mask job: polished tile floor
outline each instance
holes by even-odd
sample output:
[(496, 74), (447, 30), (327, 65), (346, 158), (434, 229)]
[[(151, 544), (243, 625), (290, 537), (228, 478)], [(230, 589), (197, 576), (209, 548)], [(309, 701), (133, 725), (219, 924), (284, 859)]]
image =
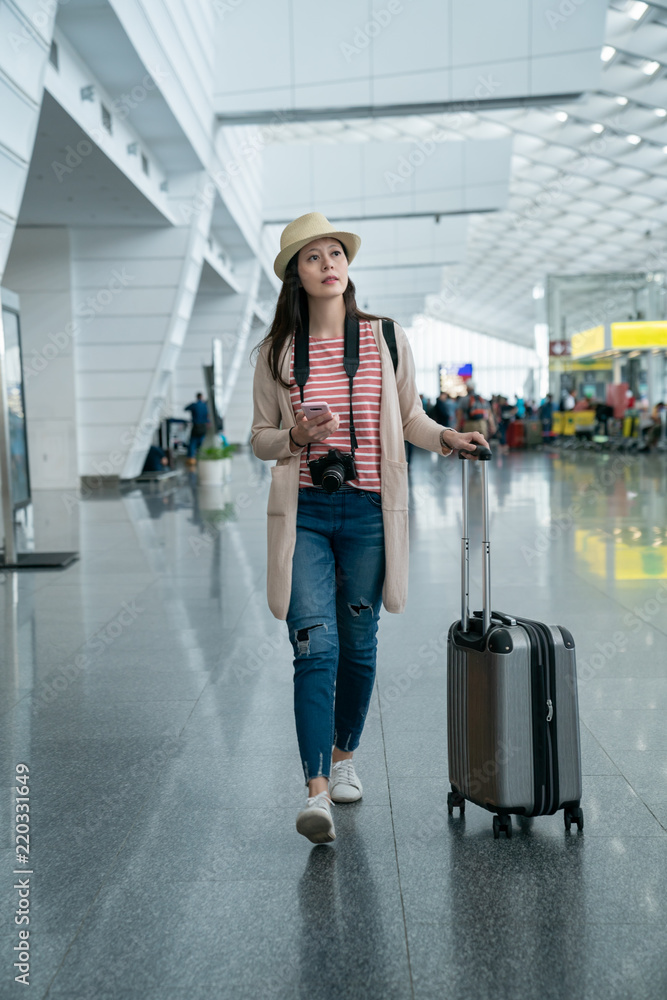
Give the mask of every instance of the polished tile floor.
[[(284, 624), (272, 619), (265, 602), (265, 511), (269, 469), (246, 453), (233, 459), (232, 481), (222, 489), (198, 490), (195, 482), (85, 495), (39, 494), (34, 505), (39, 548), (79, 548), (81, 560), (64, 572), (6, 575), (0, 584), (0, 614), (4, 615), (0, 674), (4, 926), (0, 996), (21, 995), (15, 975), (18, 892), (14, 874), (14, 770), (19, 762), (30, 767), (30, 978), (32, 997), (102, 1000), (191, 1000), (195, 998), (407, 1000), (560, 997), (653, 1000), (667, 996), (667, 469), (665, 458), (513, 453), (490, 468), (494, 606), (569, 626), (577, 640), (582, 724), (585, 832), (565, 834), (561, 815), (516, 824), (513, 840), (493, 841), (489, 814), (470, 805), (464, 821), (448, 818), (445, 691), (447, 627), (458, 613), (459, 463), (417, 452), (412, 467), (410, 600), (405, 615), (381, 618), (378, 683), (357, 763), (366, 790), (361, 803), (335, 808), (336, 844), (314, 848), (296, 834), (293, 821), (304, 796), (291, 707), (291, 652)], [(474, 506), (480, 499), (477, 470), (471, 485)], [(479, 594), (479, 565), (473, 564), (473, 584)]]

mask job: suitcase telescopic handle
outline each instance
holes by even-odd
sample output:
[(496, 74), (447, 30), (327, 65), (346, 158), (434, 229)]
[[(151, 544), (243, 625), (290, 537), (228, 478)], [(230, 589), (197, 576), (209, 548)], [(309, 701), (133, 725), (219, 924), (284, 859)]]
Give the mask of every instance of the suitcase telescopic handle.
[(460, 450), (458, 454), (459, 459), (463, 460), (469, 458), (477, 458), (481, 461), (487, 461), (491, 459), (492, 453), (490, 449), (480, 445), (477, 445), (473, 451)]
[(482, 486), (482, 535), (483, 557), (482, 573), (483, 593), (483, 605), (482, 618), (484, 636), (490, 627), (491, 619), (489, 515), (487, 463), (492, 457), (491, 450), (478, 444), (473, 452), (459, 451), (459, 457), (462, 461), (462, 526), (461, 571), (461, 625), (463, 632), (467, 632), (469, 625), (469, 534), (468, 530), (469, 486), (469, 462), (464, 459), (477, 457), (481, 462)]

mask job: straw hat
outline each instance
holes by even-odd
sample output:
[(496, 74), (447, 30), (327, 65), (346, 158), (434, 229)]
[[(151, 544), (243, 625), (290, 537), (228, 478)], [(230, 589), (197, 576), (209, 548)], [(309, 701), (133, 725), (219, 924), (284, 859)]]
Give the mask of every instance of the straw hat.
[(331, 236), (341, 241), (345, 246), (348, 257), (348, 263), (352, 261), (358, 252), (361, 242), (360, 236), (352, 233), (337, 231), (322, 213), (312, 212), (297, 218), (286, 226), (281, 235), (281, 249), (274, 262), (274, 271), (280, 279), (284, 280), (286, 267), (292, 257), (303, 247), (315, 239), (325, 236)]

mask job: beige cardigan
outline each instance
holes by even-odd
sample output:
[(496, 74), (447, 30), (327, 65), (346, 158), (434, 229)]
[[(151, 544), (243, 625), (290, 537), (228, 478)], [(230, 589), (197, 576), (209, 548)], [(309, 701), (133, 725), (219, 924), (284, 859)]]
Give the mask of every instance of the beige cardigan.
[[(402, 613), (407, 597), (408, 565), (408, 480), (404, 446), (404, 439), (421, 448), (447, 455), (452, 452), (440, 445), (441, 426), (425, 414), (416, 386), (412, 353), (404, 331), (399, 325), (395, 324), (398, 361), (396, 373), (379, 321), (372, 321), (373, 332), (380, 352), (382, 369), (380, 429), (381, 459), (381, 489), (386, 565), (382, 602), (389, 613)], [(277, 463), (271, 470), (272, 479), (267, 506), (268, 524), (267, 594), (270, 610), (277, 619), (286, 620), (291, 593), (292, 559), (295, 546), (301, 449), (293, 454), (290, 449), (289, 430), (295, 423), (289, 390), (272, 377), (268, 363), (268, 345), (264, 344), (258, 355), (253, 388), (254, 412), (251, 442), (254, 454), (262, 460), (276, 459)], [(282, 378), (288, 383), (292, 342), (290, 338), (280, 361)]]

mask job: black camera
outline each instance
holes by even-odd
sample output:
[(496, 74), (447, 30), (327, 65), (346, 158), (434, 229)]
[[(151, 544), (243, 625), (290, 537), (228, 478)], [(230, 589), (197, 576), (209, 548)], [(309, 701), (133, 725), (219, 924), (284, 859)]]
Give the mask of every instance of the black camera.
[(358, 477), (352, 453), (344, 453), (337, 449), (329, 449), (326, 455), (316, 460), (308, 462), (309, 469), (314, 486), (322, 486), (326, 492), (331, 493), (338, 491), (343, 483)]

